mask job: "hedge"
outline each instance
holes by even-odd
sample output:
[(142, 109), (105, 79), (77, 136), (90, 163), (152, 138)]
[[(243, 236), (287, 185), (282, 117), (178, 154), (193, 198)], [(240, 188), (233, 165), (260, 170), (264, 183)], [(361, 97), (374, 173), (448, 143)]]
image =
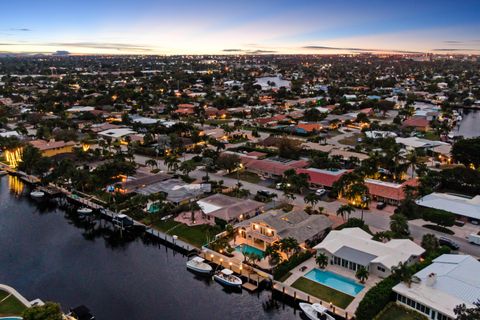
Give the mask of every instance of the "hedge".
[(310, 251), (303, 251), (305, 252), (300, 252), (293, 255), (287, 260), (284, 261), (279, 264), (274, 268), (273, 275), (275, 280), (279, 280), (280, 279), (285, 275), (292, 269), (307, 260), (311, 258), (313, 255)]
[(367, 292), (362, 300), (359, 305), (355, 313), (356, 320), (371, 320), (380, 312), (385, 308), (387, 304), (393, 300), (393, 287), (399, 283), (399, 280), (395, 279), (393, 276), (389, 276), (378, 283)]

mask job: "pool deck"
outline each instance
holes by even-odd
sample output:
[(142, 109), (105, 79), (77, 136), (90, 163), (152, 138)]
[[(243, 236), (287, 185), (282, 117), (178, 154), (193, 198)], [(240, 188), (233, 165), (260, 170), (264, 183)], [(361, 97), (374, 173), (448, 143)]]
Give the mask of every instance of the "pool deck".
[[(303, 276), (315, 268), (319, 269), (319, 268), (315, 261), (315, 257), (313, 257), (291, 270), (289, 271), (293, 274), (282, 284), (290, 286), (299, 278)], [(370, 274), (368, 279), (363, 285), (365, 286), (363, 290), (359, 292), (345, 310), (347, 312), (350, 314), (354, 314), (360, 302), (363, 298), (368, 290), (372, 287), (382, 279), (374, 275)], [(358, 281), (355, 277), (355, 272), (342, 268), (338, 266), (329, 265), (323, 270), (329, 271), (348, 278), (358, 282)], [(305, 266), (306, 270), (302, 272), (300, 269)]]

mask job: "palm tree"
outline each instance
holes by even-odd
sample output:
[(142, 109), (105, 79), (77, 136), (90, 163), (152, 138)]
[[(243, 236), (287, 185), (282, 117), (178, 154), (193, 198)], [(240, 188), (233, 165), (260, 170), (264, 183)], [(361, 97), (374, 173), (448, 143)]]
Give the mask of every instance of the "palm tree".
[(413, 149), (408, 153), (406, 157), (407, 163), (411, 168), (412, 172), (412, 178), (415, 177), (415, 169), (416, 167), (419, 163), (419, 159), (416, 151)]
[(396, 266), (392, 267), (392, 274), (399, 280), (407, 284), (408, 287), (410, 288), (412, 281), (413, 276), (413, 272), (406, 262), (401, 262)]
[(280, 240), (280, 248), (282, 252), (286, 253), (289, 258), (292, 252), (296, 252), (299, 250), (299, 246), (298, 242), (295, 238), (291, 237), (290, 237)]
[[(348, 220), (351, 213), (352, 213), (356, 210), (350, 205), (349, 204), (345, 205), (342, 205), (336, 210), (337, 216), (341, 216), (344, 221)], [(346, 216), (347, 218), (347, 219), (345, 218)]]
[(321, 269), (325, 269), (328, 264), (328, 257), (323, 253), (321, 253), (317, 255), (315, 259), (316, 262)]
[(393, 214), (391, 217), (390, 226), (391, 231), (398, 237), (402, 238), (407, 236), (410, 234), (409, 230), (408, 221), (406, 217), (402, 214), (398, 213), (397, 214)]
[(361, 283), (365, 283), (369, 276), (369, 271), (364, 267), (362, 266), (358, 268), (355, 275), (357, 279), (359, 279)]
[(153, 159), (149, 159), (145, 161), (145, 165), (151, 167), (152, 171), (154, 167), (157, 168), (158, 168), (158, 164), (156, 160)]
[(279, 253), (280, 247), (278, 243), (272, 243), (274, 244), (270, 244), (265, 248), (264, 255), (265, 257), (269, 257), (269, 264), (273, 266), (273, 265), (277, 265), (281, 260), (281, 256)]
[(439, 242), (437, 238), (434, 234), (424, 234), (422, 238), (421, 245), (427, 252), (435, 250), (439, 247)]
[(320, 197), (318, 196), (314, 193), (308, 193), (304, 198), (304, 202), (311, 205), (314, 209), (316, 205), (320, 200)]

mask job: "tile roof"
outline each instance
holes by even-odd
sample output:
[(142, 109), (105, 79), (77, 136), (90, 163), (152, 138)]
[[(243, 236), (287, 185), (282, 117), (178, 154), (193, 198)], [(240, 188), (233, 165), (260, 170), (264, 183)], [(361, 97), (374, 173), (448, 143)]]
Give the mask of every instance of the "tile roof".
[(297, 174), (306, 173), (309, 177), (309, 182), (316, 185), (322, 185), (328, 187), (332, 187), (333, 183), (337, 181), (344, 174), (348, 172), (347, 170), (339, 170), (333, 171), (314, 168), (310, 168), (304, 169), (300, 168), (296, 170)]
[(412, 179), (408, 180), (401, 184), (395, 183), (386, 182), (378, 180), (372, 179), (365, 179), (365, 183), (368, 188), (371, 195), (388, 199), (399, 201), (403, 200), (405, 198), (404, 187), (407, 185), (414, 186), (418, 185), (418, 181), (416, 179)]

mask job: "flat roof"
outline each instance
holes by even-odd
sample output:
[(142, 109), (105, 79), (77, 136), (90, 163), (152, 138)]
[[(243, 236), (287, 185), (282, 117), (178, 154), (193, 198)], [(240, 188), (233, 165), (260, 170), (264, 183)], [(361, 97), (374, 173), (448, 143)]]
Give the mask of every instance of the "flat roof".
[(422, 198), (415, 201), (420, 206), (431, 208), (443, 210), (451, 212), (455, 214), (471, 218), (480, 220), (480, 194), (472, 198), (455, 195), (451, 194), (443, 193), (432, 193)]

